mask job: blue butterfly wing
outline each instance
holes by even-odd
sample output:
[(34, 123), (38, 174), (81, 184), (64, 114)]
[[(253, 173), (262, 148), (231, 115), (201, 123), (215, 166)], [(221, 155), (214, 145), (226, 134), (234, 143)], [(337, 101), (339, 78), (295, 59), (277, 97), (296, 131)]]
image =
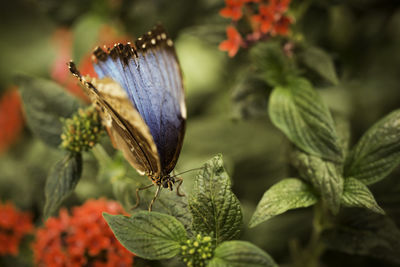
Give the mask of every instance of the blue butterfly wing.
[(134, 46), (118, 44), (106, 52), (99, 48), (95, 50), (94, 54), (97, 59), (95, 69), (100, 78), (109, 77), (116, 81), (124, 88), (132, 103), (148, 126), (157, 148), (163, 175), (169, 174), (175, 166), (182, 146), (185, 128), (186, 110), (184, 99), (184, 93), (181, 72), (172, 42), (160, 25), (152, 31), (137, 40)]

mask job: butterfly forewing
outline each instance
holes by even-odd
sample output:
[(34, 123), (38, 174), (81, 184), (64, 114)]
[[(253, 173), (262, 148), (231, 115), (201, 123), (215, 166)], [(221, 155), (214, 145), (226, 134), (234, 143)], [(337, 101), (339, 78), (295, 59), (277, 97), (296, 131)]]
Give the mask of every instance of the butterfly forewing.
[(128, 44), (117, 44), (111, 49), (104, 50), (98, 47), (94, 52), (95, 62), (94, 67), (100, 79), (82, 78), (72, 62), (70, 66), (71, 72), (80, 79), (85, 86), (92, 101), (97, 105), (105, 125), (114, 145), (123, 152), (128, 161), (141, 173), (146, 173), (154, 180), (167, 175), (174, 169), (182, 146), (185, 127), (186, 111), (181, 71), (172, 42), (162, 27), (158, 26), (151, 31), (136, 40), (134, 45)]
[(95, 66), (96, 71), (100, 77), (110, 77), (121, 85), (125, 90), (130, 100), (141, 116), (147, 125), (157, 148), (160, 162), (162, 175), (169, 174), (175, 166), (182, 146), (185, 126), (186, 111), (181, 73), (172, 43), (162, 28), (158, 26), (154, 30), (143, 36), (136, 41), (134, 46), (128, 45), (117, 45), (112, 49), (106, 52), (102, 50), (97, 49), (94, 54), (98, 60)]
[(125, 91), (121, 88), (119, 84), (113, 81), (109, 78), (99, 79), (83, 78), (77, 70), (71, 61), (70, 69), (73, 74), (78, 77), (86, 89), (91, 101), (97, 106), (105, 126), (116, 148), (122, 151), (125, 157), (136, 170), (140, 173), (150, 175), (156, 177), (161, 174), (161, 167), (156, 147), (148, 127), (127, 97)]

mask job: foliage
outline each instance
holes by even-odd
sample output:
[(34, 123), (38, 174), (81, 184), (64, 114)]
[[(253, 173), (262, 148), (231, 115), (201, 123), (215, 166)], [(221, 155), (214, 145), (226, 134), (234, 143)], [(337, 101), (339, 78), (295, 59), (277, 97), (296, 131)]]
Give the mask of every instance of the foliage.
[[(33, 224), (39, 227), (35, 239), (35, 264), (49, 260), (76, 259), (79, 266), (97, 261), (98, 266), (115, 265), (118, 257), (127, 266), (132, 266), (132, 252), (138, 253), (133, 266), (277, 266), (276, 262), (286, 266), (305, 267), (330, 266), (397, 266), (399, 262), (399, 139), (400, 57), (400, 5), (392, 1), (204, 0), (111, 1), (17, 1), (8, 2), (2, 10), (1, 36), (5, 40), (0, 47), (0, 182), (0, 199), (32, 214)], [(136, 173), (106, 135), (96, 135), (102, 131), (95, 110), (89, 107), (89, 99), (65, 65), (73, 58), (83, 76), (97, 77), (91, 59), (94, 46), (112, 47), (114, 43), (132, 41), (157, 23), (163, 24), (174, 42), (184, 81), (188, 116), (184, 143), (177, 166), (170, 176), (185, 178), (180, 190), (184, 197), (163, 188), (150, 213), (146, 211), (154, 196), (156, 186), (140, 192), (140, 206), (132, 211), (137, 201), (135, 189), (151, 184), (149, 178)], [(0, 231), (10, 255), (0, 255), (0, 266), (33, 266), (31, 235), (19, 234), (9, 236), (19, 225), (15, 222), (10, 229)], [(81, 205), (89, 199), (101, 197), (117, 200), (130, 215), (119, 207), (111, 211), (104, 204), (92, 205), (94, 215)], [(79, 215), (73, 210), (69, 215), (64, 209), (77, 206), (83, 208)], [(94, 219), (101, 225), (103, 233), (95, 232)], [(37, 241), (43, 236), (58, 246)], [(0, 221), (11, 217), (7, 211)], [(199, 172), (185, 172), (201, 167)], [(86, 231), (72, 232), (78, 228)]]
[(46, 196), (46, 201), (44, 209), (44, 217), (46, 218), (56, 211), (64, 199), (71, 193), (72, 193), (80, 178), (82, 171), (82, 158), (81, 154), (68, 154), (60, 161), (56, 163), (50, 171), (49, 175), (46, 182), (45, 192)]
[[(104, 217), (119, 241), (128, 249), (140, 257), (148, 259), (169, 259), (180, 255), (187, 266), (225, 266), (232, 265), (237, 266), (256, 264), (253, 266), (276, 266), (270, 256), (254, 245), (245, 243), (237, 243), (238, 247), (228, 245), (230, 241), (236, 238), (241, 230), (242, 214), (239, 202), (230, 189), (230, 179), (224, 169), (221, 156), (217, 156), (205, 163), (196, 178), (196, 189), (190, 197), (188, 210), (193, 218), (191, 230), (187, 232), (184, 225), (171, 215), (156, 212), (140, 211), (135, 213), (130, 217), (119, 215), (110, 215), (105, 213)], [(226, 258), (229, 253), (234, 253), (236, 258)], [(250, 257), (248, 250), (255, 250), (254, 255)], [(201, 233), (212, 233), (203, 238)], [(228, 249), (227, 246), (235, 249)]]

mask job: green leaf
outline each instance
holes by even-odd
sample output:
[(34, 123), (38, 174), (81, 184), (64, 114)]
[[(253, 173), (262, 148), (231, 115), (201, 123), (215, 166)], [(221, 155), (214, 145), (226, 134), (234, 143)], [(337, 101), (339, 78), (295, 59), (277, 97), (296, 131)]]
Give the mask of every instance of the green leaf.
[(333, 120), (328, 109), (322, 101), (320, 97), (307, 80), (300, 78), (296, 78), (290, 80), (286, 87), (276, 87), (273, 91), (270, 97), (269, 108), (269, 115), (274, 125), (284, 132), (287, 137), (299, 148), (311, 154), (331, 161), (342, 162), (342, 152), (338, 136), (337, 136)]
[(296, 178), (288, 178), (279, 182), (266, 191), (258, 204), (255, 212), (250, 220), (249, 227), (253, 227), (275, 216), (283, 213), (288, 210), (297, 208), (308, 207), (316, 203), (318, 200), (317, 196), (313, 193), (312, 188), (304, 182)]
[(345, 173), (346, 177), (353, 177), (368, 185), (378, 182), (387, 176), (393, 169), (397, 167), (400, 162), (400, 110), (396, 110), (383, 118), (372, 126), (361, 138), (350, 154), (345, 169)]
[(102, 214), (116, 237), (123, 246), (140, 257), (153, 260), (168, 259), (177, 255), (180, 251), (181, 243), (187, 239), (186, 232), (183, 225), (178, 220), (171, 216), (157, 212), (139, 211), (130, 217), (119, 215), (112, 215), (105, 213)]
[(72, 193), (77, 184), (80, 179), (82, 172), (82, 157), (80, 153), (76, 154), (71, 154), (67, 155), (60, 161), (56, 163), (50, 171), (46, 181), (45, 192), (46, 199), (45, 203), (44, 212), (45, 219), (55, 212), (63, 201), (65, 199)]
[(79, 108), (79, 102), (63, 88), (57, 84), (51, 81), (24, 75), (20, 75), (16, 79), (21, 95), (28, 125), (34, 134), (47, 144), (56, 147), (58, 147), (61, 142), (62, 124), (60, 120), (61, 117), (69, 117)]
[[(143, 187), (151, 183), (147, 176), (142, 176), (132, 169), (128, 162), (124, 158), (122, 153), (119, 152), (114, 154), (113, 159), (100, 167), (101, 178), (103, 182), (111, 182), (112, 190), (115, 197), (123, 206), (126, 210), (130, 210), (136, 203), (136, 196), (135, 192), (137, 188)], [(184, 225), (186, 229), (190, 229), (192, 218), (188, 208), (187, 197), (178, 196), (175, 191), (162, 190), (159, 197), (153, 206), (153, 210), (173, 216), (177, 219)], [(140, 204), (138, 209), (148, 210), (149, 203), (154, 197), (156, 187), (155, 186), (146, 190), (142, 190), (140, 193)], [(180, 192), (184, 193), (181, 187)]]
[(380, 208), (375, 199), (373, 195), (370, 191), (367, 186), (358, 180), (353, 178), (346, 178), (344, 185), (344, 191), (342, 197), (342, 201), (341, 201), (344, 206), (351, 207), (360, 207), (369, 209), (374, 212), (382, 214), (386, 213)]
[(322, 77), (328, 81), (335, 85), (339, 83), (335, 69), (333, 61), (330, 55), (323, 50), (319, 48), (311, 46), (306, 46), (300, 54), (300, 58), (305, 65), (317, 73)]
[(400, 232), (396, 225), (389, 217), (374, 213), (364, 209), (352, 209), (342, 214), (342, 215), (336, 226), (327, 230), (322, 233), (322, 239), (323, 241), (329, 249), (340, 251), (353, 255), (360, 255), (382, 259), (396, 264), (400, 264)]
[(207, 267), (276, 267), (278, 266), (270, 256), (265, 252), (261, 249), (254, 245), (248, 242), (244, 241), (226, 241), (221, 244), (216, 248), (214, 252), (214, 256), (208, 264)]
[[(162, 190), (159, 197), (153, 206), (153, 211), (161, 212), (172, 216), (179, 220), (185, 227), (185, 229), (190, 229), (192, 218), (188, 208), (187, 198), (178, 196), (175, 191)], [(131, 176), (120, 177), (113, 180), (112, 185), (114, 195), (119, 202), (123, 205), (126, 210), (131, 209), (136, 203), (136, 197), (135, 192), (137, 188), (142, 187), (150, 182), (147, 177), (139, 177), (139, 175), (135, 176)], [(148, 210), (149, 203), (154, 197), (156, 187), (155, 186), (151, 188), (140, 192), (140, 206), (136, 209)], [(145, 183), (141, 182), (145, 179)], [(180, 190), (183, 193), (182, 187)]]
[(326, 205), (333, 213), (337, 213), (340, 207), (343, 190), (344, 179), (341, 174), (342, 172), (342, 167), (332, 162), (324, 160), (318, 157), (307, 154), (300, 151), (293, 153), (294, 156), (292, 160), (293, 165), (297, 168), (302, 178), (310, 182), (319, 194)]
[(232, 93), (231, 97), (233, 102), (233, 114), (234, 118), (245, 119), (251, 117), (258, 117), (266, 115), (267, 113), (268, 98), (271, 90), (266, 90), (265, 82), (255, 75), (253, 68), (246, 68), (239, 72), (234, 85), (232, 89)]
[(208, 233), (213, 233), (217, 244), (223, 241), (233, 239), (237, 237), (241, 230), (243, 222), (243, 217), (239, 201), (230, 188), (230, 179), (223, 166), (222, 155), (217, 155), (206, 163), (203, 169), (196, 177), (193, 191), (189, 199), (189, 207), (193, 217), (193, 227), (197, 232)]
[(295, 69), (292, 61), (284, 54), (283, 49), (279, 43), (271, 41), (271, 42), (259, 43), (250, 49), (250, 54), (253, 61), (261, 72), (261, 78), (269, 84), (273, 86), (278, 86), (284, 84), (286, 84), (288, 77), (293, 76), (295, 72)]

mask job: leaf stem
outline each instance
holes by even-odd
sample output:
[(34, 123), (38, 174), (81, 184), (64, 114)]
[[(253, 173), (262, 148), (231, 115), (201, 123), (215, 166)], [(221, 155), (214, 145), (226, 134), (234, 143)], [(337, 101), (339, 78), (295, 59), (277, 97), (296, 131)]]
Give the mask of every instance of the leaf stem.
[(320, 201), (314, 206), (314, 210), (313, 227), (310, 239), (308, 245), (304, 249), (300, 249), (298, 242), (295, 241), (291, 243), (292, 258), (296, 267), (318, 267), (319, 265), (320, 258), (325, 251), (326, 247), (321, 240), (321, 235), (323, 231), (329, 227), (330, 223), (330, 215), (328, 210), (324, 206)]
[(112, 161), (111, 157), (110, 157), (101, 144), (96, 144), (91, 150), (94, 156), (98, 161), (100, 166), (105, 166), (109, 165)]

